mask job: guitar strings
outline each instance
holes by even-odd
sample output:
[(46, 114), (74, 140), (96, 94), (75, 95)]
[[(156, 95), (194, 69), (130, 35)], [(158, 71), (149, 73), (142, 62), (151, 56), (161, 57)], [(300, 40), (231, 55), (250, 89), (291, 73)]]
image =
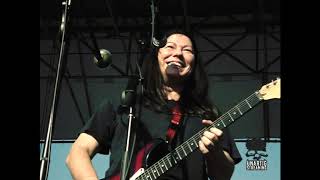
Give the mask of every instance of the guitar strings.
[(179, 153), (183, 153), (187, 154), (183, 156), (186, 156), (193, 151), (182, 151), (189, 148), (190, 150), (190, 142), (188, 141), (192, 140), (197, 143), (197, 145), (198, 147), (198, 142), (201, 138), (204, 131), (208, 130), (212, 127), (216, 127), (220, 120), (219, 120), (220, 118), (222, 122), (224, 120), (222, 119), (230, 118), (228, 114), (231, 111), (237, 110), (234, 108), (239, 107), (241, 110), (243, 107), (247, 107), (247, 103), (244, 101), (248, 100), (252, 102), (254, 102), (251, 100), (258, 100), (251, 105), (253, 106), (248, 108), (250, 109), (247, 109), (243, 112), (245, 113), (249, 110), (260, 101), (260, 98), (258, 97), (256, 92), (252, 94), (247, 98), (239, 103), (239, 104), (232, 108), (217, 119), (217, 121), (214, 121), (213, 124), (203, 129), (193, 136), (176, 148), (176, 151)]
[[(197, 143), (201, 138), (204, 131), (208, 130), (213, 127), (217, 127), (217, 124), (220, 123), (220, 118), (222, 122), (224, 120), (222, 119), (230, 118), (228, 114), (233, 108), (232, 109), (228, 111), (221, 116), (215, 121), (212, 122), (214, 123), (208, 126), (209, 127), (204, 128), (197, 133), (189, 139), (193, 138), (194, 140), (196, 137), (197, 141), (196, 139)], [(245, 101), (247, 100), (252, 101), (252, 99), (256, 99), (258, 100), (253, 106), (258, 102), (260, 101), (255, 91), (255, 93), (251, 94), (249, 97), (242, 101), (237, 105), (234, 107), (240, 107), (240, 109), (244, 107), (247, 107), (248, 105)], [(245, 113), (253, 107), (250, 108), (246, 110), (242, 113)]]
[[(190, 142), (188, 141), (193, 141), (196, 145), (198, 149), (198, 144), (198, 140), (199, 142), (201, 138), (204, 131), (208, 130), (213, 127), (217, 127), (218, 123), (227, 117), (230, 118), (228, 114), (231, 111), (235, 110), (236, 107), (240, 107), (238, 108), (240, 109), (244, 107), (247, 107), (248, 105), (246, 101), (250, 101), (254, 100), (254, 98), (258, 101), (253, 103), (255, 104), (251, 104), (251, 108), (250, 105), (248, 110), (247, 108), (244, 112), (243, 111), (241, 116), (249, 110), (253, 108), (261, 99), (257, 96), (259, 92), (255, 92), (248, 97), (232, 108), (221, 116), (209, 126), (202, 129), (197, 133), (177, 147), (172, 151), (163, 157), (144, 171), (138, 178), (144, 178), (148, 179), (149, 176), (152, 180), (154, 176), (156, 178), (160, 176), (172, 167), (177, 164), (179, 160), (172, 161), (171, 162), (171, 158), (175, 158), (171, 155), (175, 150), (179, 157), (181, 152), (185, 152), (185, 154), (180, 160), (181, 160), (196, 149), (191, 149)], [(163, 170), (161, 166), (161, 160), (166, 168)], [(193, 150), (191, 151), (183, 151), (183, 149), (182, 148), (186, 149), (188, 148)], [(166, 165), (165, 159), (167, 159), (167, 161), (170, 161), (171, 165), (170, 164)], [(157, 173), (156, 174), (152, 171), (155, 169)], [(161, 171), (159, 173), (159, 167)], [(153, 176), (150, 175), (152, 172)]]

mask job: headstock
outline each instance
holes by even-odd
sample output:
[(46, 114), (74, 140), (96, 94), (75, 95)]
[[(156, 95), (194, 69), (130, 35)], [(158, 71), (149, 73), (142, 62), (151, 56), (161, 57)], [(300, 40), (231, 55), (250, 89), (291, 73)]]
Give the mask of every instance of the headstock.
[(281, 95), (280, 90), (281, 92), (281, 86), (280, 88), (281, 83), (280, 82), (280, 78), (276, 78), (278, 79), (274, 80), (267, 84), (261, 87), (261, 89), (259, 91), (260, 94), (262, 99), (266, 100), (273, 99), (280, 99)]

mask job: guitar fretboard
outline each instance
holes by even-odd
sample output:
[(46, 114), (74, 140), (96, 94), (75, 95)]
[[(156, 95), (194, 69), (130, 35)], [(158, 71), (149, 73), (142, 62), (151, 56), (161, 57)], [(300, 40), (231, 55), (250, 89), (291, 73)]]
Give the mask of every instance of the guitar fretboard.
[(198, 143), (203, 135), (204, 131), (205, 131), (213, 127), (217, 128), (221, 130), (226, 127), (233, 123), (237, 119), (243, 115), (255, 106), (262, 100), (261, 96), (258, 91), (257, 91), (239, 103), (221, 116), (216, 120), (215, 120), (213, 124), (201, 130), (186, 141), (177, 147), (172, 151), (144, 171), (141, 175), (136, 178), (136, 180), (155, 180), (164, 173), (177, 164), (191, 153), (198, 148)]

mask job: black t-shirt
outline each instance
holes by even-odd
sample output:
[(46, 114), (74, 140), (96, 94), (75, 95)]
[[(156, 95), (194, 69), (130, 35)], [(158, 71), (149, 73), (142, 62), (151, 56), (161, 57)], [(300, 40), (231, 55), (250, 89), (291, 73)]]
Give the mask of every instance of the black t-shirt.
[[(108, 102), (100, 107), (92, 117), (86, 124), (82, 131), (87, 133), (94, 137), (102, 148), (98, 153), (107, 154), (110, 152), (110, 166), (105, 175), (106, 179), (119, 174), (121, 167), (121, 161), (125, 149), (127, 137), (128, 115), (124, 114), (121, 115), (116, 113), (115, 108), (112, 103)], [(137, 153), (141, 151), (148, 143), (152, 143), (155, 139), (160, 140), (166, 140), (166, 134), (171, 121), (172, 114), (164, 112), (156, 112), (147, 108), (142, 108), (140, 113), (136, 113), (137, 117), (133, 120), (137, 128), (135, 142), (135, 147), (130, 167), (134, 167)], [(177, 179), (191, 180), (196, 179), (208, 180), (204, 158), (199, 149), (197, 149), (170, 169), (160, 177), (158, 179), (162, 180)], [(184, 115), (177, 130), (174, 138), (169, 146), (169, 150), (173, 150), (177, 146), (181, 144), (205, 127), (202, 123), (202, 119), (200, 117)], [(241, 157), (235, 143), (231, 137), (227, 128), (224, 128), (222, 139), (220, 139), (222, 146), (230, 155), (234, 159), (235, 163), (241, 162)], [(129, 171), (129, 177), (133, 176), (134, 170)], [(130, 140), (134, 139), (132, 135)]]

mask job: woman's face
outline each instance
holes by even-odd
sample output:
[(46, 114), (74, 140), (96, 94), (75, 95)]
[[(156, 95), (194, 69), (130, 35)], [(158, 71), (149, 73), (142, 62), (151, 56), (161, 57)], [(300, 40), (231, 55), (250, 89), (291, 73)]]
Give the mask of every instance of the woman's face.
[(190, 39), (186, 36), (182, 34), (173, 34), (167, 38), (167, 41), (165, 46), (159, 49), (158, 54), (158, 61), (160, 69), (160, 71), (166, 83), (167, 81), (168, 83), (168, 76), (166, 73), (167, 66), (173, 64), (177, 66), (178, 68), (179, 75), (179, 79), (183, 80), (184, 79), (191, 73), (193, 67), (194, 61), (194, 51), (192, 43)]

